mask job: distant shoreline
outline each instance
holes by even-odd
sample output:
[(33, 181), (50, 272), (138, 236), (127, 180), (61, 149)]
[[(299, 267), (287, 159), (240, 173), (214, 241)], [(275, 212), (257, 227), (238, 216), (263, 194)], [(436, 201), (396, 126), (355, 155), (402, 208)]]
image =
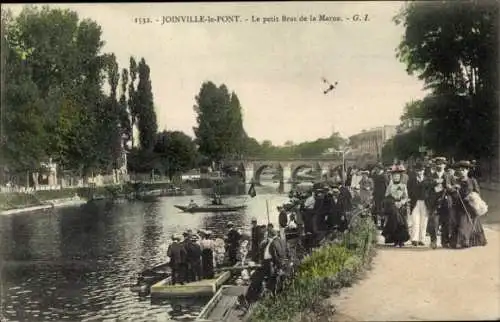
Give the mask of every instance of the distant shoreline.
[(56, 199), (44, 201), (42, 205), (28, 206), (22, 207), (4, 210), (0, 211), (0, 215), (8, 215), (17, 214), (49, 209), (56, 208), (75, 206), (79, 206), (87, 203), (87, 200), (80, 197), (72, 197), (70, 198), (66, 198)]

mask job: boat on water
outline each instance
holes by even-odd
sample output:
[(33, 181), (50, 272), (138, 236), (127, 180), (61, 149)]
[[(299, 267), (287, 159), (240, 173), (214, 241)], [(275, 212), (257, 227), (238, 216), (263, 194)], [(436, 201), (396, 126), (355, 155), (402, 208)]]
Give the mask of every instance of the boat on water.
[(246, 208), (246, 205), (233, 206), (231, 205), (208, 205), (192, 207), (179, 205), (175, 205), (175, 207), (185, 212), (193, 213), (214, 212), (232, 212), (242, 210)]
[(219, 322), (226, 321), (231, 322), (244, 320), (244, 317), (249, 315), (247, 310), (242, 310), (238, 302), (239, 297), (243, 296), (247, 293), (248, 286), (238, 285), (223, 285), (205, 306), (197, 317), (195, 321), (207, 321)]
[(167, 262), (145, 270), (138, 274), (136, 284), (132, 285), (130, 288), (131, 291), (139, 294), (140, 295), (148, 295), (150, 291), (151, 286), (171, 276), (171, 270), (168, 262)]

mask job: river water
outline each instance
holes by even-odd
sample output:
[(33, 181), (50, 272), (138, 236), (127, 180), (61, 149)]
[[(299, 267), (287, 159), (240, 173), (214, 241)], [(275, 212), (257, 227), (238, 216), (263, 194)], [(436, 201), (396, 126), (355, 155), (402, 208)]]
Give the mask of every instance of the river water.
[[(223, 200), (229, 204), (247, 204), (247, 209), (239, 213), (217, 214), (188, 214), (179, 212), (173, 205), (177, 204), (186, 205), (192, 198), (199, 204), (207, 203), (208, 199), (201, 195), (181, 197), (164, 197), (153, 203), (129, 202), (118, 204), (103, 203), (76, 208), (57, 209), (45, 212), (0, 217), (0, 262), (3, 267), (0, 278), (1, 312), (0, 321), (173, 321), (172, 307), (175, 303), (164, 301), (153, 304), (149, 298), (142, 299), (128, 289), (138, 272), (165, 261), (168, 244), (173, 233), (188, 229), (209, 228), (218, 238), (224, 235), (226, 222), (231, 221), (244, 230), (248, 232), (251, 217), (256, 217), (261, 224), (267, 223), (266, 199), (271, 213), (270, 220), (277, 227), (277, 214), (276, 207), (286, 200), (286, 195), (267, 193), (276, 189), (258, 188), (256, 197), (236, 196)], [(195, 316), (207, 301), (192, 300), (183, 302), (182, 308), (187, 308), (185, 313)]]

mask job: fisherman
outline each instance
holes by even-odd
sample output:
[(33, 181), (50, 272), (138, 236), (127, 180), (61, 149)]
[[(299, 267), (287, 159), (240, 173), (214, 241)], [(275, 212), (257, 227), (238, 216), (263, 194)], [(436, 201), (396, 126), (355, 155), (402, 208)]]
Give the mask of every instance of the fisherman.
[(228, 255), (229, 263), (232, 266), (236, 264), (237, 262), (237, 256), (240, 242), (242, 237), (240, 233), (236, 230), (233, 223), (232, 222), (228, 222), (227, 227), (229, 230), (227, 234), (226, 241), (226, 247), (228, 251)]
[(212, 232), (208, 230), (203, 231), (203, 237), (200, 243), (201, 250), (202, 268), (202, 277), (206, 279), (212, 279), (214, 276), (214, 265), (215, 267), (214, 258), (214, 253), (215, 245), (214, 241), (211, 236)]
[(172, 237), (173, 242), (168, 247), (167, 255), (170, 259), (169, 265), (170, 265), (172, 272), (172, 285), (179, 283), (183, 286), (186, 280), (186, 272), (187, 254), (185, 249), (181, 242), (181, 238), (178, 234), (174, 234)]

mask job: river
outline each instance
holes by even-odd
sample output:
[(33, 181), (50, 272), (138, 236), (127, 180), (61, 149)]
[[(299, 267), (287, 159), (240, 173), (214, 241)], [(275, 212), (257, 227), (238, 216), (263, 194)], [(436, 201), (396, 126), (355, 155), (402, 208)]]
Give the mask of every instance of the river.
[[(256, 217), (261, 224), (267, 223), (266, 200), (269, 204), (271, 222), (277, 226), (277, 214), (276, 207), (286, 201), (286, 195), (267, 193), (276, 189), (268, 187), (258, 188), (256, 197), (236, 196), (223, 200), (229, 204), (247, 204), (247, 209), (239, 213), (221, 214), (188, 214), (179, 212), (173, 205), (186, 204), (193, 198), (198, 204), (208, 203), (207, 199), (201, 195), (181, 197), (164, 197), (153, 203), (135, 202), (116, 204), (105, 203), (75, 208), (58, 209), (45, 212), (0, 217), (0, 262), (3, 267), (1, 274), (1, 321), (119, 321), (128, 320), (139, 321), (172, 321), (172, 303), (168, 301), (153, 304), (149, 298), (142, 299), (128, 289), (138, 272), (165, 261), (168, 244), (173, 233), (188, 229), (209, 228), (218, 238), (224, 235), (226, 222), (231, 221), (244, 230), (248, 232), (251, 217)], [(206, 302), (193, 300), (182, 306), (188, 308), (188, 314), (195, 316)]]

